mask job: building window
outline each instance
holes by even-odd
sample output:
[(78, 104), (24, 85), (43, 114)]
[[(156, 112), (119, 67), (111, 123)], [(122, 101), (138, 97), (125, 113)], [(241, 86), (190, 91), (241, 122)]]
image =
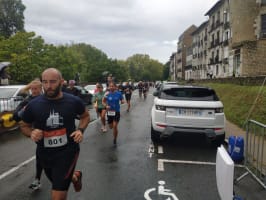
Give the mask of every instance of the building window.
[(235, 54), (233, 60), (234, 58), (233, 71), (233, 76), (236, 77), (234, 76), (239, 76), (240, 74), (240, 70), (239, 72), (240, 68), (240, 51), (239, 49), (235, 51)]
[(224, 22), (224, 23), (228, 22), (228, 17), (227, 13), (228, 15), (227, 10), (225, 10), (223, 14), (224, 16), (223, 15), (224, 20), (223, 18)]
[(262, 15), (261, 16), (261, 38), (266, 38), (266, 14)]

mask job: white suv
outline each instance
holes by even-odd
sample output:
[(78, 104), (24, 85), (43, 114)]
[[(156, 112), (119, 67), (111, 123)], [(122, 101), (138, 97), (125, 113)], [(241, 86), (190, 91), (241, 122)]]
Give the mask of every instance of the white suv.
[(151, 112), (151, 139), (156, 142), (161, 140), (162, 138), (171, 136), (172, 134), (183, 133), (194, 133), (203, 134), (213, 142), (214, 144), (219, 145), (224, 141), (225, 135), (225, 116), (223, 110), (223, 105), (213, 89), (207, 87), (195, 86), (188, 86), (173, 84), (162, 84), (159, 90), (155, 91), (153, 94), (155, 97), (153, 106)]

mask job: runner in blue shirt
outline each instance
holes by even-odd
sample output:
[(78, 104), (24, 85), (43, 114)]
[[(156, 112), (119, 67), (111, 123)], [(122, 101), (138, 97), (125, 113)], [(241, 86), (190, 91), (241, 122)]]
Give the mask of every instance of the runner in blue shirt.
[(113, 138), (113, 143), (116, 147), (117, 142), (118, 130), (118, 125), (120, 118), (120, 101), (122, 105), (124, 103), (124, 99), (122, 93), (118, 91), (115, 83), (111, 82), (109, 85), (109, 91), (105, 96), (103, 99), (103, 105), (106, 105), (107, 112), (108, 122), (110, 129), (113, 129), (113, 134), (114, 140)]

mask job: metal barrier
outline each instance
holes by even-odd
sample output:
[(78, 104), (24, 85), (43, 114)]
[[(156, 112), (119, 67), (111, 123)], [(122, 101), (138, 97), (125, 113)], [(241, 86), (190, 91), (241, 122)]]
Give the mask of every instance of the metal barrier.
[(265, 128), (266, 130), (266, 125), (263, 124), (253, 120), (249, 120), (247, 124), (246, 132), (245, 147), (245, 153), (244, 166), (247, 171), (245, 173), (235, 180), (235, 183), (239, 182), (242, 178), (243, 179), (246, 175), (251, 174), (256, 181), (266, 189), (266, 135)]
[(21, 96), (17, 96), (19, 97), (4, 98), (0, 98), (0, 112), (13, 111), (14, 111), (19, 104), (19, 103), (23, 101), (23, 97)]

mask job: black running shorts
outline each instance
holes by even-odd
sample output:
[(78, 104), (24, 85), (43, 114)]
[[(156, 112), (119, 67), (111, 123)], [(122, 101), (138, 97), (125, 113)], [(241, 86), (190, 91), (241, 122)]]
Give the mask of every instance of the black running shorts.
[(79, 150), (67, 147), (67, 148), (54, 153), (49, 155), (44, 155), (40, 154), (40, 159), (41, 163), (44, 168), (45, 173), (50, 181), (52, 182), (52, 188), (53, 190), (62, 191), (67, 191), (71, 183), (73, 174), (79, 154)]
[(113, 121), (119, 122), (120, 118), (120, 112), (116, 112), (115, 115), (116, 116), (109, 116), (107, 113), (108, 123), (109, 124), (113, 123)]
[(129, 94), (125, 94), (125, 97), (126, 101), (130, 101), (131, 99), (131, 93)]
[(99, 108), (98, 107), (97, 112), (101, 114), (103, 110), (106, 110), (106, 108)]

